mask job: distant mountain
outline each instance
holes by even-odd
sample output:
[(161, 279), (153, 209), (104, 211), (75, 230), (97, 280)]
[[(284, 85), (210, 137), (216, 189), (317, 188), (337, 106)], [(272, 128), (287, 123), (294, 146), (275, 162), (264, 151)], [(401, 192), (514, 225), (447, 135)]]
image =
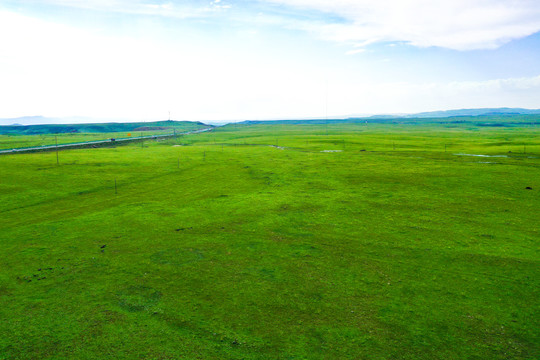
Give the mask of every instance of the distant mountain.
[[(504, 107), (502, 108), (490, 108), (462, 109), (438, 111), (425, 112), (409, 114), (377, 114), (373, 115), (361, 114), (338, 116), (332, 116), (327, 119), (319, 117), (309, 118), (284, 118), (264, 120), (250, 120), (234, 122), (237, 124), (248, 124), (271, 123), (294, 124), (307, 123), (318, 124), (327, 122), (361, 122), (370, 121), (379, 122), (392, 121), (398, 119), (430, 119), (461, 117), (506, 116), (517, 115), (540, 115), (540, 109), (509, 108)], [(128, 119), (100, 119), (85, 117), (67, 117), (61, 118), (38, 116), (27, 116), (23, 117), (0, 119), (0, 128), (3, 125), (20, 126), (35, 125), (60, 125), (103, 124), (116, 124), (129, 123)], [(160, 126), (165, 126), (150, 122), (139, 122), (137, 127)], [(215, 121), (211, 124), (220, 125), (233, 122), (222, 122)]]
[(514, 112), (489, 112), (483, 112), (479, 115), (465, 115), (431, 116), (419, 116), (411, 115), (403, 116), (381, 115), (366, 117), (358, 117), (319, 119), (309, 119), (301, 120), (297, 119), (291, 120), (252, 120), (235, 123), (235, 125), (277, 125), (281, 124), (298, 125), (303, 125), (359, 123), (400, 124), (468, 124), (476, 126), (485, 126), (496, 127), (528, 125), (536, 126), (540, 125), (540, 112), (525, 114), (521, 114)]
[(24, 116), (26, 117), (8, 118), (0, 119), (0, 125), (26, 125), (39, 124), (52, 123), (51, 120), (54, 121), (52, 118), (46, 118), (42, 116)]
[(55, 124), (65, 124), (88, 123), (94, 123), (117, 122), (127, 122), (127, 120), (117, 119), (99, 119), (88, 117), (55, 117), (33, 116), (23, 116), (25, 117), (9, 118), (4, 118), (0, 119), (0, 125), (11, 125), (15, 124), (20, 125), (32, 125)]
[(478, 109), (464, 109), (452, 110), (440, 111), (424, 112), (413, 114), (409, 114), (402, 117), (411, 118), (439, 118), (461, 116), (471, 116), (494, 115), (521, 115), (540, 114), (540, 109), (507, 108), (480, 108)]
[[(285, 119), (265, 120), (248, 120), (241, 122), (235, 124), (260, 124), (264, 123), (281, 124), (322, 124), (328, 122), (350, 123), (363, 122), (389, 122), (403, 120), (418, 122), (423, 119), (440, 119), (458, 117), (470, 117), (465, 121), (471, 121), (476, 117), (476, 121), (488, 122), (492, 120), (485, 117), (503, 117), (525, 115), (540, 115), (540, 109), (508, 108), (480, 108), (476, 109), (463, 109), (439, 111), (425, 112), (409, 114), (382, 114), (370, 115), (360, 114), (340, 116), (334, 116), (326, 118)], [(511, 121), (507, 117), (506, 121)], [(518, 119), (513, 119), (514, 123)], [(526, 122), (529, 120), (522, 120)]]

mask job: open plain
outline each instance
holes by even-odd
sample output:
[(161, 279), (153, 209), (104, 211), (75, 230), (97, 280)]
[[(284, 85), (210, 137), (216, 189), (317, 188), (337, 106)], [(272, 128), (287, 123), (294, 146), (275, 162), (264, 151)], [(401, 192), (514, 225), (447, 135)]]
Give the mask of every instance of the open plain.
[[(60, 151), (58, 166), (54, 152), (6, 155), (0, 157), (0, 359), (534, 359), (540, 357), (540, 255), (540, 129), (536, 126), (483, 127), (467, 124), (329, 124), (306, 125), (228, 125), (209, 132), (116, 147)], [(1, 146), (18, 137), (1, 136)]]

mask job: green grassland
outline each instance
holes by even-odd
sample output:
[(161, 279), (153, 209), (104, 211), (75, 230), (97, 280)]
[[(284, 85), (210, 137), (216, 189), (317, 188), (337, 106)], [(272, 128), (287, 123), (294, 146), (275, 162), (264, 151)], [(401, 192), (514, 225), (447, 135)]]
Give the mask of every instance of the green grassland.
[(90, 141), (103, 140), (113, 138), (126, 138), (130, 137), (153, 135), (160, 135), (196, 130), (208, 127), (208, 126), (198, 122), (176, 121), (163, 121), (159, 122), (137, 123), (114, 123), (92, 124), (52, 125), (8, 126), (0, 126), (0, 149), (23, 148), (47, 145), (62, 144), (76, 143)]
[(537, 359), (540, 355), (540, 253), (540, 128), (536, 126), (491, 128), (464, 124), (444, 125), (325, 124), (321, 125), (230, 125), (205, 133), (118, 147), (60, 151), (60, 166), (52, 152), (0, 156), (0, 359)]
[(464, 125), (470, 125), (486, 127), (506, 127), (540, 125), (540, 114), (515, 114), (508, 113), (502, 114), (479, 115), (475, 116), (465, 115), (441, 117), (397, 117), (388, 115), (367, 117), (339, 119), (333, 120), (320, 119), (304, 120), (284, 120), (262, 121), (246, 121), (241, 124), (250, 125), (259, 125), (266, 124), (281, 125), (292, 124), (297, 125), (304, 124), (319, 125), (328, 123), (353, 124), (367, 123), (372, 124), (405, 124), (428, 125), (440, 124), (445, 125), (457, 124)]

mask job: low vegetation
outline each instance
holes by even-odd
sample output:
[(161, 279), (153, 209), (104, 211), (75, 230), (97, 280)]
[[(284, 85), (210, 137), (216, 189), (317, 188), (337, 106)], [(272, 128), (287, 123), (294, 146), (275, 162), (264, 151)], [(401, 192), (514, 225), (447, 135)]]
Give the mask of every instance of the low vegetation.
[(124, 138), (148, 135), (161, 135), (196, 130), (209, 127), (210, 126), (198, 122), (176, 121), (161, 121), (159, 122), (137, 123), (109, 123), (56, 125), (0, 126), (0, 149), (5, 149), (31, 147), (47, 145), (75, 143), (113, 138)]
[(310, 125), (230, 125), (205, 133), (112, 148), (68, 150), (59, 153), (60, 166), (52, 152), (0, 156), (0, 246), (0, 359), (8, 359), (406, 359), (532, 359), (540, 357), (539, 290), (540, 130), (538, 126), (484, 127), (471, 124), (329, 124)]

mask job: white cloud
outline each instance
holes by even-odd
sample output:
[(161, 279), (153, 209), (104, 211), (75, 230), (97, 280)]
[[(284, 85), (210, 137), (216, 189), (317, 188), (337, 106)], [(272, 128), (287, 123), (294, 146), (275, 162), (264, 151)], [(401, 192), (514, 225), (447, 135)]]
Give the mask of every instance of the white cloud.
[(502, 79), (498, 79), (483, 81), (452, 82), (446, 85), (446, 90), (457, 94), (464, 91), (471, 92), (487, 93), (506, 92), (506, 93), (513, 92), (520, 92), (525, 91), (535, 93), (537, 94), (540, 90), (540, 76), (536, 76), (534, 77), (512, 78)]
[(202, 1), (198, 2), (188, 1), (170, 1), (156, 2), (141, 0), (45, 0), (35, 0), (44, 4), (48, 4), (106, 12), (110, 12), (123, 13), (137, 15), (145, 15), (169, 17), (178, 19), (199, 18), (203, 18), (214, 15), (231, 8), (231, 4), (224, 4), (220, 1)]
[[(342, 93), (332, 96), (331, 106), (340, 109), (343, 114), (356, 112), (373, 113), (410, 113), (426, 111), (466, 108), (499, 107), (513, 107), (538, 108), (540, 96), (540, 75), (532, 77), (497, 79), (478, 81), (429, 82), (422, 83), (404, 82), (369, 83), (360, 85), (356, 84), (335, 84), (333, 88), (342, 88)], [(352, 103), (356, 107), (350, 107)]]
[[(217, 0), (192, 0), (188, 1), (176, 0), (163, 1), (139, 0), (34, 0), (40, 3), (110, 12), (144, 15), (155, 15), (180, 19), (195, 18), (204, 18), (223, 15), (230, 16), (229, 20), (243, 22), (267, 22), (280, 26), (305, 30), (316, 34), (326, 40), (364, 45), (382, 41), (387, 42), (398, 41), (421, 47), (435, 46), (459, 50), (494, 49), (511, 40), (524, 37), (540, 31), (540, 0), (261, 0), (254, 2), (241, 2), (237, 4), (233, 1)], [(255, 18), (250, 14), (259, 12), (262, 11), (266, 14)], [(267, 4), (280, 6), (280, 8), (268, 8)], [(321, 16), (309, 16), (317, 11)], [(229, 13), (234, 4), (235, 14)], [(282, 6), (287, 6), (288, 10), (284, 11)]]
[[(453, 108), (514, 106), (540, 108), (540, 77), (519, 77), (528, 72), (518, 72), (512, 77), (483, 81), (455, 81), (453, 74), (437, 77), (438, 82), (430, 82), (429, 71), (433, 71), (428, 59), (419, 72), (411, 68), (411, 77), (397, 58), (387, 62), (364, 48), (374, 39), (364, 39), (351, 48), (350, 54), (365, 51), (366, 56), (312, 56), (321, 48), (296, 47), (297, 41), (282, 47), (279, 38), (274, 44), (249, 38), (254, 32), (265, 38), (264, 29), (238, 28), (239, 35), (230, 39), (195, 36), (175, 36), (173, 41), (151, 36), (139, 36), (153, 30), (154, 22), (143, 25), (138, 32), (105, 33), (101, 28), (79, 28), (0, 10), (0, 118), (26, 115), (115, 117), (137, 119), (164, 119), (170, 109), (174, 118), (198, 120), (218, 120), (325, 116), (325, 82), (329, 81), (329, 115), (411, 112)], [(468, 79), (490, 78), (480, 70)], [(442, 72), (441, 67), (437, 63), (436, 70)], [(408, 75), (399, 77), (400, 71)]]
[(322, 25), (301, 25), (329, 40), (343, 42), (403, 41), (419, 47), (435, 46), (460, 50), (483, 49), (493, 49), (513, 39), (524, 37), (540, 31), (540, 1), (536, 0), (264, 0), (271, 3), (286, 5), (303, 10), (319, 11), (341, 17), (345, 21)]
[(39, 114), (65, 116), (84, 114), (91, 116), (134, 116), (145, 118), (170, 107), (174, 96), (180, 97), (190, 90), (176, 84), (186, 82), (192, 85), (198, 80), (191, 68), (202, 69), (206, 66), (210, 67), (205, 54), (197, 55), (166, 47), (149, 41), (128, 37), (103, 36), (96, 32), (88, 31), (7, 12), (0, 12), (0, 80), (0, 97), (3, 105), (1, 111), (8, 116), (12, 114)]
[(248, 52), (239, 53), (188, 42), (168, 44), (124, 36), (103, 35), (98, 31), (89, 31), (0, 10), (0, 96), (1, 102), (0, 117), (12, 117), (32, 114), (48, 116), (66, 116), (81, 115), (93, 117), (144, 119), (157, 119), (166, 117), (169, 109), (175, 119), (208, 120), (219, 120), (285, 116), (299, 116), (321, 112), (320, 99), (312, 66), (299, 62), (291, 64), (288, 59), (264, 58)]
[(352, 55), (361, 53), (366, 51), (366, 49), (360, 48), (361, 49), (357, 49), (351, 50), (346, 52), (347, 55)]

